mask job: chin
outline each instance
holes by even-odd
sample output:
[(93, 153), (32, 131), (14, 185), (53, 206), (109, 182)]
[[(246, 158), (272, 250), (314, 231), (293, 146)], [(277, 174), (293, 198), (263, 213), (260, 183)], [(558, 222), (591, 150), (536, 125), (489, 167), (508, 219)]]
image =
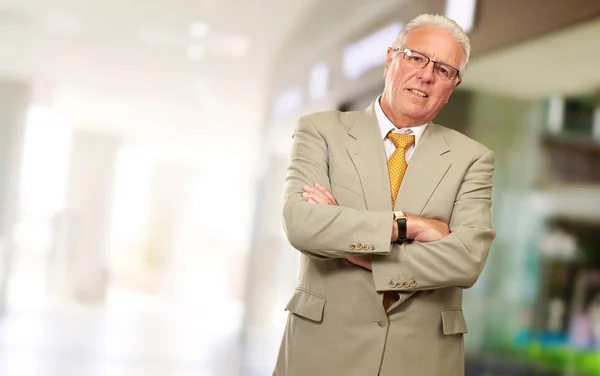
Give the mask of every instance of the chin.
[(420, 119), (425, 117), (426, 112), (423, 108), (419, 107), (415, 108), (417, 106), (406, 106), (398, 110), (404, 116), (411, 119)]

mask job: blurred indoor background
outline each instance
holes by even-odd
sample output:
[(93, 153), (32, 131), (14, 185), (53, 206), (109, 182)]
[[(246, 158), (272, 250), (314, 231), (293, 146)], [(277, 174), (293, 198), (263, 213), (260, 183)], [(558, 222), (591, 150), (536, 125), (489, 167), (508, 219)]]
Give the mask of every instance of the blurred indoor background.
[(284, 308), (296, 285), (299, 254), (286, 241), (280, 222), (280, 200), (294, 121), (301, 114), (328, 109), (352, 110), (368, 106), (383, 89), (382, 71), (386, 50), (404, 23), (420, 13), (443, 13), (457, 20), (470, 34), (473, 50), (466, 78), (436, 121), (459, 130), (487, 145), (497, 153), (492, 215), (498, 234), (485, 270), (475, 287), (465, 292), (465, 313), (470, 331), (466, 338), (468, 376), (540, 375), (555, 376), (600, 375), (600, 0), (174, 0), (168, 1), (0, 0), (0, 376), (270, 376), (287, 317)]

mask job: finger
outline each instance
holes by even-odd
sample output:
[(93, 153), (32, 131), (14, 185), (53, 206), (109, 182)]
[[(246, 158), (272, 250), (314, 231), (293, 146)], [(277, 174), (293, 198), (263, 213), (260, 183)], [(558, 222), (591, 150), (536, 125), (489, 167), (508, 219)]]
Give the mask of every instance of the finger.
[(333, 195), (330, 192), (323, 188), (324, 189), (324, 193), (332, 203), (332, 204), (337, 206), (337, 202)]
[(331, 202), (332, 203), (337, 206), (337, 202), (333, 195), (325, 188), (320, 185), (319, 183), (315, 183), (315, 188), (320, 192), (327, 196), (328, 198)]
[(327, 193), (328, 192), (327, 189), (322, 186), (318, 183), (315, 183), (314, 188), (318, 191), (323, 193)]
[(313, 200), (309, 198), (308, 201), (310, 203), (318, 203)]
[(328, 204), (329, 202), (328, 198), (322, 195), (313, 193), (306, 193), (304, 194), (306, 199), (311, 199), (321, 204)]
[(317, 201), (327, 201), (327, 198), (323, 195), (317, 193), (311, 192), (304, 192), (300, 195), (305, 199), (309, 199), (310, 198)]
[(315, 188), (320, 192), (324, 194), (331, 199), (332, 202), (336, 202), (336, 201), (332, 194), (324, 187), (318, 183), (315, 183)]
[(311, 193), (316, 192), (320, 192), (315, 187), (307, 185), (306, 185), (304, 186), (303, 187), (303, 191), (306, 192)]
[(333, 205), (337, 206), (337, 203), (335, 199), (327, 190), (317, 183), (316, 182), (315, 187), (307, 186), (308, 185), (303, 186), (303, 190), (302, 197), (306, 199), (311, 198), (317, 202), (323, 204), (329, 205)]
[(317, 202), (321, 204), (328, 205), (329, 203), (328, 199), (326, 197), (320, 196), (311, 196), (311, 200), (312, 199)]

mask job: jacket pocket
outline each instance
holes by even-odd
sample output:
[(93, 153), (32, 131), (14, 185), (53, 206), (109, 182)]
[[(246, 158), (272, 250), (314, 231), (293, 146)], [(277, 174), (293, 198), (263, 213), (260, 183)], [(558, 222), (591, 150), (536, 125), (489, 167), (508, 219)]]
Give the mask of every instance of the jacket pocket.
[(297, 288), (293, 296), (290, 300), (285, 308), (286, 310), (304, 318), (317, 322), (321, 322), (322, 320), (326, 299), (321, 296), (303, 289)]
[(441, 311), (443, 333), (446, 335), (460, 334), (464, 334), (468, 333), (468, 330), (465, 318), (462, 309), (445, 309)]

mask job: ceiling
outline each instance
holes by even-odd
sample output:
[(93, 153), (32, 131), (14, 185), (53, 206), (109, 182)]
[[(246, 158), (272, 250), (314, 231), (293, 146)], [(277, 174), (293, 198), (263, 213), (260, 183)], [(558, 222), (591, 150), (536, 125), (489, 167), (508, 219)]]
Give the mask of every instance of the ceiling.
[[(315, 0), (292, 1), (264, 0), (170, 0), (90, 1), (74, 0), (0, 0), (0, 76), (24, 79), (31, 83), (36, 103), (50, 106), (76, 127), (119, 133), (132, 138), (148, 138), (202, 146), (207, 152), (222, 145), (224, 129), (234, 131), (228, 143), (243, 146), (258, 138), (266, 97), (267, 78), (274, 61), (320, 53), (396, 6), (400, 0), (330, 0), (326, 2)], [(600, 85), (600, 70), (593, 68), (600, 59), (600, 49), (591, 47), (600, 37), (600, 20), (551, 34), (472, 60), (463, 86), (525, 98), (534, 98), (553, 94), (597, 89)], [(202, 21), (207, 27), (205, 35), (191, 36), (190, 25)], [(188, 52), (204, 55), (197, 60), (190, 59)]]
[(364, 32), (365, 27), (373, 27), (379, 23), (381, 19), (388, 18), (390, 13), (395, 12), (411, 0), (355, 0), (335, 1), (334, 0), (316, 2), (310, 10), (296, 24), (290, 32), (286, 42), (280, 48), (275, 61), (276, 69), (290, 61), (307, 61), (309, 65), (314, 59), (324, 55), (329, 55), (333, 46), (338, 46), (356, 38)]
[[(256, 137), (260, 113), (263, 108), (266, 68), (277, 48), (297, 20), (315, 0), (292, 1), (262, 0), (249, 1), (231, 0), (132, 0), (128, 1), (40, 0), (0, 0), (0, 76), (30, 81), (35, 103), (50, 106), (76, 127), (119, 133), (129, 137), (169, 139), (210, 145), (223, 134), (224, 127), (236, 128), (236, 139)], [(202, 22), (207, 28), (196, 27), (194, 37), (190, 32), (190, 24)]]
[(565, 29), (547, 34), (541, 37), (473, 59), (470, 63), (462, 87), (488, 91), (521, 98), (542, 98), (557, 94), (578, 94), (600, 90), (600, 71), (597, 67), (600, 61), (600, 19)]

